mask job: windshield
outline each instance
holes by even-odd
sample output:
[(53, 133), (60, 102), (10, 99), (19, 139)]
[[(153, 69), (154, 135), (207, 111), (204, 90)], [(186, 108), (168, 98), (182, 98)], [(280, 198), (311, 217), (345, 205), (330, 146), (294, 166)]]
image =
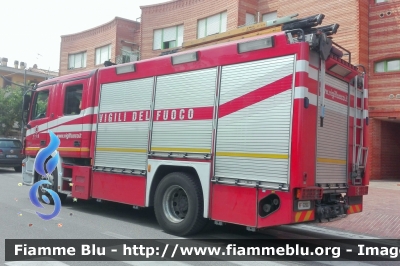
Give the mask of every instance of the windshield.
[(0, 148), (21, 148), (22, 146), (20, 141), (16, 140), (0, 140)]
[(32, 116), (31, 119), (33, 120), (43, 118), (47, 117), (46, 116), (47, 107), (49, 94), (49, 90), (45, 90), (43, 91), (39, 91), (36, 95), (33, 106)]

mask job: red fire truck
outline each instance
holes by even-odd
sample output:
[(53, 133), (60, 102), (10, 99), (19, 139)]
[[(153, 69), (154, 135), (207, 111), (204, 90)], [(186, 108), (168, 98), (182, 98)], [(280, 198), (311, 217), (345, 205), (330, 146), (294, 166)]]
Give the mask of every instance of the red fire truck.
[[(265, 22), (189, 43), (181, 51), (174, 51), (157, 57), (64, 76), (41, 82), (23, 97), (27, 131), (24, 141), (23, 183), (29, 186), (42, 179), (34, 169), (35, 155), (49, 144), (51, 130), (60, 140), (59, 153), (60, 159), (56, 169), (48, 179), (62, 200), (69, 196), (80, 200), (97, 199), (131, 205), (135, 208), (154, 206), (156, 218), (163, 230), (181, 236), (198, 233), (210, 220), (217, 224), (230, 223), (244, 226), (251, 231), (271, 226), (334, 218), (362, 211), (364, 195), (368, 194), (369, 179), (366, 169), (368, 146), (367, 132), (368, 116), (366, 77), (364, 67), (351, 65), (350, 52), (333, 42), (331, 35), (337, 32), (338, 24), (320, 27), (324, 14), (292, 20), (283, 23)], [(254, 31), (261, 24), (269, 33)], [(46, 191), (39, 189), (39, 197)]]

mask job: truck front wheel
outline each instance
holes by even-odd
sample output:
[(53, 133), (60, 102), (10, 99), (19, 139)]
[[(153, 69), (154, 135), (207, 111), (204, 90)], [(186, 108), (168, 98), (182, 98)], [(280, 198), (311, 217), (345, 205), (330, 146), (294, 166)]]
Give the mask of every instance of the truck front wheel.
[[(56, 192), (59, 196), (61, 203), (63, 203), (67, 197), (67, 195), (58, 192), (58, 173), (56, 168), (55, 170), (52, 174), (52, 178), (51, 180), (39, 176), (39, 181), (44, 179), (49, 181), (53, 185), (43, 185), (39, 187), (38, 196), (39, 194), (39, 200), (44, 203), (52, 205), (54, 205), (54, 200), (51, 195), (44, 190), (44, 188), (51, 189)], [(49, 200), (49, 202), (44, 202), (43, 197), (44, 194)]]
[(198, 179), (187, 173), (179, 172), (169, 174), (163, 178), (157, 187), (154, 202), (154, 207), (156, 218), (161, 228), (170, 233), (180, 236), (191, 235), (196, 233), (203, 229), (207, 222), (207, 219), (203, 218), (203, 197), (200, 183), (199, 183)]

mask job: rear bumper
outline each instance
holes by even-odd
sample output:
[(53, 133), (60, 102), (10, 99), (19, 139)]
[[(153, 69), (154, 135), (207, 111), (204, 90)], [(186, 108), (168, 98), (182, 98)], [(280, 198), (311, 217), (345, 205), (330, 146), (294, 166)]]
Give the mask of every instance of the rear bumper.
[(24, 185), (28, 185), (29, 186), (33, 185), (34, 181), (34, 159), (35, 158), (27, 156), (23, 161), (22, 172), (22, 181)]
[(22, 164), (23, 158), (19, 158), (15, 159), (14, 158), (12, 159), (0, 159), (0, 167), (15, 167), (22, 166)]

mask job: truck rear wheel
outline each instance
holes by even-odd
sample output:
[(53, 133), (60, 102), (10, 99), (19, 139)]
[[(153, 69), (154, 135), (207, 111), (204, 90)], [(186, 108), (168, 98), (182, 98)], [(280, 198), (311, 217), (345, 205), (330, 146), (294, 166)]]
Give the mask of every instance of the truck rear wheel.
[(207, 219), (203, 218), (203, 197), (200, 182), (190, 174), (179, 172), (174, 172), (164, 177), (158, 186), (155, 193), (154, 208), (156, 217), (159, 224), (164, 231), (180, 236), (191, 235), (196, 233), (203, 229), (207, 222)]

